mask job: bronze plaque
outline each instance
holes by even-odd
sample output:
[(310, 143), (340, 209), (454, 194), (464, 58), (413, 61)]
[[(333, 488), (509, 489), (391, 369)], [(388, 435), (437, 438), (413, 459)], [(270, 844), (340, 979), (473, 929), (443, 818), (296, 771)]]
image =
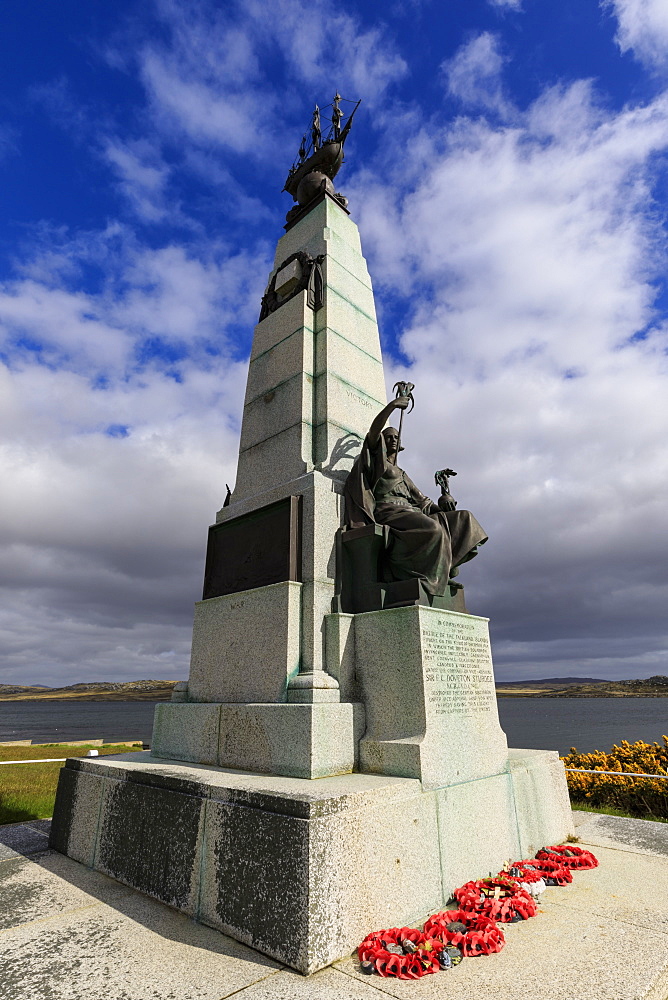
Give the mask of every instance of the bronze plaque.
[(210, 526), (209, 531), (203, 594), (204, 600), (289, 580), (301, 581), (301, 496), (290, 496), (282, 500), (228, 521)]

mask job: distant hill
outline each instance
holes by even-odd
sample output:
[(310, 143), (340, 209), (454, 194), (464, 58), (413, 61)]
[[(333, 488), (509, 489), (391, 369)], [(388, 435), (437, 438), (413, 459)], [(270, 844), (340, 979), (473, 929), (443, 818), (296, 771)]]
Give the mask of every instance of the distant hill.
[(0, 696), (5, 695), (16, 694), (24, 692), (39, 693), (47, 692), (52, 689), (42, 685), (25, 686), (0, 684)]
[(555, 687), (568, 686), (574, 684), (587, 684), (610, 683), (607, 680), (598, 678), (580, 677), (557, 677), (553, 678), (531, 679), (511, 681), (497, 681), (497, 686), (510, 687), (510, 686), (529, 687)]
[(58, 688), (47, 688), (35, 685), (31, 686), (7, 685), (0, 684), (0, 701), (50, 700), (103, 701), (169, 701), (176, 681), (170, 680), (140, 680), (125, 682), (83, 682)]
[[(647, 679), (614, 681), (597, 678), (576, 677), (497, 682), (496, 693), (500, 697), (668, 697), (668, 676), (656, 675)], [(138, 680), (126, 682), (82, 682), (58, 688), (47, 688), (37, 685), (25, 686), (0, 684), (0, 701), (56, 701), (60, 700), (77, 701), (170, 701), (176, 680)]]
[(574, 678), (545, 679), (538, 681), (508, 682), (496, 682), (496, 692), (498, 697), (662, 697), (668, 697), (668, 676), (656, 675), (646, 679), (635, 679), (616, 681), (596, 679)]

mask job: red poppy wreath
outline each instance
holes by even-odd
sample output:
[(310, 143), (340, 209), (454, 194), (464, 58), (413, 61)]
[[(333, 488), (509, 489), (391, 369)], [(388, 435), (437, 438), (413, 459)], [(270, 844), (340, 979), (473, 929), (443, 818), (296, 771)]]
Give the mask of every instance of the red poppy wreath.
[(547, 846), (537, 852), (536, 857), (538, 860), (546, 859), (557, 861), (564, 867), (572, 870), (577, 869), (591, 869), (598, 866), (598, 861), (592, 853), (585, 849), (577, 847), (576, 845), (569, 844), (567, 845)]
[(521, 860), (514, 863), (511, 869), (519, 869), (521, 873), (520, 882), (532, 871), (544, 879), (547, 886), (562, 886), (571, 883), (573, 877), (570, 869), (564, 867), (562, 862), (546, 858)]
[(392, 977), (402, 979), (416, 979), (440, 970), (439, 954), (443, 949), (442, 940), (435, 940), (427, 934), (412, 928), (403, 927), (371, 932), (358, 947), (358, 955), (364, 972), (376, 972), (383, 977)]
[(534, 916), (537, 911), (536, 903), (528, 892), (519, 885), (518, 881), (507, 877), (495, 877), (469, 882), (454, 891), (454, 896), (461, 909), (471, 912), (476, 912), (493, 920), (504, 922), (512, 922)]
[(431, 916), (425, 924), (425, 933), (459, 948), (464, 956), (471, 957), (499, 952), (504, 946), (505, 938), (502, 931), (493, 920), (479, 913), (458, 909), (460, 910), (443, 911)]

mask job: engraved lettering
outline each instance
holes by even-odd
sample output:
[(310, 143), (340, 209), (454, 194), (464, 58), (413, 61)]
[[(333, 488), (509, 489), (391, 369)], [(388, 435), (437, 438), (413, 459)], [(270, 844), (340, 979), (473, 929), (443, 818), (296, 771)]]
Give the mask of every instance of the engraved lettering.
[(476, 624), (465, 621), (450, 622), (447, 633), (433, 629), (424, 629), (422, 633), (422, 649), (425, 668), (425, 681), (428, 707), (434, 715), (474, 716), (497, 711), (490, 649), (487, 637), (476, 635)]

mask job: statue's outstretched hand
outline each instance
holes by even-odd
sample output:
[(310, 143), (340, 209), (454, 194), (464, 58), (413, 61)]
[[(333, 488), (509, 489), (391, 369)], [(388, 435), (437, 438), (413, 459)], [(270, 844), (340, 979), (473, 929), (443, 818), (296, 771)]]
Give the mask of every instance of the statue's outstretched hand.
[(394, 403), (394, 407), (403, 410), (407, 409), (411, 400), (409, 396), (400, 396), (395, 398), (392, 402)]

